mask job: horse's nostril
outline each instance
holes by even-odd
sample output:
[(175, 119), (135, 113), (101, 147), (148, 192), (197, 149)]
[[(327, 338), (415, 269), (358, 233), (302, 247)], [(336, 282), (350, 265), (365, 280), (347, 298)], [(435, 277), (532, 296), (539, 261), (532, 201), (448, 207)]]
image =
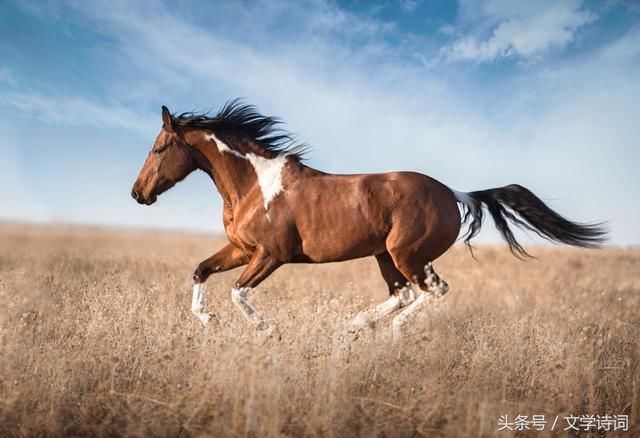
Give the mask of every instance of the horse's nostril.
[(135, 189), (132, 189), (131, 193), (131, 197), (132, 196), (134, 200), (138, 200), (138, 196), (139, 196), (137, 192), (136, 193)]

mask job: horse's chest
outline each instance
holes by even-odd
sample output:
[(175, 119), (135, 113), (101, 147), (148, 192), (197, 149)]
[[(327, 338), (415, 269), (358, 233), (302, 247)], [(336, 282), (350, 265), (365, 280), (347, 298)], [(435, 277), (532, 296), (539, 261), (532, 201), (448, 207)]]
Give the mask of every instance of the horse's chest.
[(226, 214), (223, 220), (225, 231), (230, 242), (245, 250), (251, 250), (261, 243), (260, 234), (262, 228), (262, 234), (267, 235), (266, 227), (262, 224), (264, 217), (254, 217), (257, 215), (248, 215), (241, 212), (230, 212)]
[(237, 228), (234, 216), (232, 213), (224, 214), (223, 223), (225, 232), (230, 242), (243, 249), (245, 246), (242, 241), (243, 240)]

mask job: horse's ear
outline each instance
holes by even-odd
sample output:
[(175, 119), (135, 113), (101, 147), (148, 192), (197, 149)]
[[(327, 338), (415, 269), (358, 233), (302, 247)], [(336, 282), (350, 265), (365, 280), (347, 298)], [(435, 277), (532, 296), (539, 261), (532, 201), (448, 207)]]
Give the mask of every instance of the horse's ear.
[(162, 108), (162, 118), (164, 126), (164, 129), (169, 132), (174, 132), (174, 120), (168, 108), (167, 107), (163, 105)]

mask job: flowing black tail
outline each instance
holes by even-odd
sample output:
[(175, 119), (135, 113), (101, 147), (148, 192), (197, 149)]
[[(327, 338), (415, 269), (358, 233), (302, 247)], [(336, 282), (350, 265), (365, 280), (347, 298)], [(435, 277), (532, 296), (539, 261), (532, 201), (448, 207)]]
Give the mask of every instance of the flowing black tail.
[(516, 239), (508, 224), (507, 219), (521, 229), (532, 231), (545, 239), (555, 242), (559, 242), (575, 246), (591, 248), (598, 247), (605, 241), (607, 233), (602, 224), (586, 224), (573, 222), (566, 219), (554, 211), (528, 189), (517, 184), (513, 184), (504, 187), (466, 193), (454, 192), (457, 198), (464, 206), (463, 224), (469, 222), (468, 231), (463, 235), (464, 243), (470, 247), (470, 240), (478, 234), (482, 225), (483, 217), (483, 206), (485, 206), (493, 219), (498, 230), (507, 242), (512, 253), (518, 257), (531, 257)]

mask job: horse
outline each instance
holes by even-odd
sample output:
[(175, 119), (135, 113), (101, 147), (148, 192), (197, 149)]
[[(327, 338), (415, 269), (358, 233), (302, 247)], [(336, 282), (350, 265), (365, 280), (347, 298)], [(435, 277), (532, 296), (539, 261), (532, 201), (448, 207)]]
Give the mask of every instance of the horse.
[(162, 127), (132, 188), (131, 195), (139, 204), (152, 205), (161, 194), (196, 170), (204, 171), (212, 180), (223, 200), (223, 223), (228, 243), (197, 266), (193, 275), (192, 312), (205, 326), (218, 317), (205, 309), (205, 283), (212, 274), (246, 266), (231, 290), (231, 298), (248, 322), (258, 330), (278, 331), (274, 325), (267, 323), (251, 302), (251, 292), (282, 264), (338, 262), (370, 256), (375, 258), (388, 289), (388, 297), (382, 303), (360, 313), (349, 324), (350, 330), (359, 330), (401, 309), (392, 322), (393, 336), (397, 337), (405, 324), (424, 304), (427, 297), (440, 297), (447, 293), (449, 286), (434, 270), (432, 263), (457, 241), (463, 224), (469, 227), (461, 237), (471, 250), (470, 240), (480, 232), (485, 208), (514, 255), (522, 258), (531, 257), (516, 239), (508, 222), (557, 243), (590, 248), (598, 247), (606, 240), (606, 232), (600, 223), (590, 224), (570, 221), (554, 211), (529, 190), (517, 184), (471, 192), (457, 191), (424, 174), (404, 171), (369, 174), (330, 174), (305, 165), (306, 145), (297, 143), (278, 118), (262, 115), (254, 106), (237, 99), (226, 102), (216, 115), (190, 112), (173, 115), (166, 106), (162, 107)]

